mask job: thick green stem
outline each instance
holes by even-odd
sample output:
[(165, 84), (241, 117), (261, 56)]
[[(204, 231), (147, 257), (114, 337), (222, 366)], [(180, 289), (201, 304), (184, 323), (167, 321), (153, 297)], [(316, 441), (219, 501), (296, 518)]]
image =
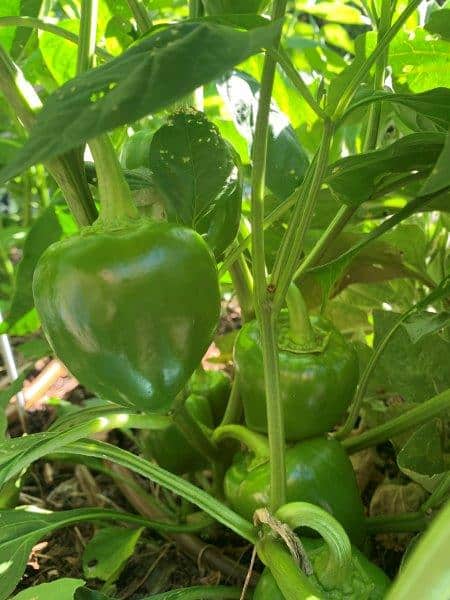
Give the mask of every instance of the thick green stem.
[(244, 322), (254, 319), (253, 292), (253, 281), (251, 272), (242, 253), (230, 267), (230, 273), (241, 310), (242, 317)]
[[(271, 485), (270, 504), (273, 511), (285, 502), (286, 490), (284, 424), (279, 381), (278, 352), (276, 337), (277, 319), (273, 317), (271, 303), (271, 294), (267, 287), (265, 267), (264, 228), (264, 196), (269, 113), (276, 66), (276, 60), (267, 53), (264, 60), (252, 156), (253, 160), (251, 206), (252, 210), (252, 258), (256, 315), (259, 323), (262, 347), (265, 381), (266, 403), (270, 457)], [(271, 18), (276, 20), (284, 16), (287, 0), (274, 0)], [(282, 32), (275, 44), (278, 45)]]
[(232, 385), (231, 391), (225, 412), (221, 421), (220, 426), (228, 425), (239, 422), (240, 418), (242, 414), (242, 404), (239, 392), (239, 387), (238, 378), (236, 374), (235, 376)]
[(427, 526), (429, 519), (422, 511), (417, 512), (394, 515), (384, 515), (369, 517), (365, 520), (368, 534), (391, 533), (416, 532), (424, 530)]
[(186, 408), (184, 404), (180, 404), (171, 414), (171, 418), (173, 422), (193, 447), (209, 461), (214, 466), (223, 462), (223, 456), (217, 447), (207, 435), (202, 428)]
[(324, 124), (324, 131), (318, 153), (309, 168), (303, 184), (299, 190), (297, 202), (288, 228), (276, 257), (274, 268), (271, 278), (271, 285), (275, 292), (273, 302), (275, 311), (279, 311), (284, 302), (287, 291), (297, 266), (300, 261), (303, 247), (304, 238), (311, 221), (317, 202), (318, 196), (327, 166), (329, 152), (335, 126), (327, 120)]
[(293, 276), (293, 281), (300, 279), (309, 269), (317, 265), (334, 240), (336, 239), (355, 212), (355, 208), (353, 206), (343, 205), (338, 211), (329, 225), (295, 272)]
[(228, 425), (221, 425), (213, 432), (213, 439), (216, 443), (229, 438), (237, 440), (243, 444), (258, 458), (268, 458), (270, 453), (268, 441), (266, 437), (248, 429), (242, 425), (232, 424)]
[[(82, 170), (79, 156), (76, 151), (72, 151), (44, 164), (62, 191), (69, 207), (77, 222), (81, 226), (91, 224), (97, 216), (96, 209), (89, 190), (86, 179)], [(0, 44), (0, 90), (4, 95), (7, 101), (13, 109), (25, 129), (30, 130), (35, 120), (35, 114), (42, 106), (40, 99), (31, 85), (25, 79), (22, 72), (13, 62)]]
[(105, 223), (114, 223), (122, 218), (129, 218), (133, 219), (139, 217), (139, 213), (133, 201), (131, 193), (122, 171), (116, 154), (109, 138), (106, 134), (88, 141), (94, 159), (97, 176), (100, 201), (101, 203), (101, 221)]
[(286, 300), (288, 308), (290, 328), (290, 338), (296, 343), (303, 346), (304, 345), (312, 344), (315, 338), (314, 331), (309, 318), (306, 304), (300, 291), (294, 283), (291, 283), (287, 291)]
[(319, 600), (320, 597), (308, 578), (306, 574), (302, 572), (299, 566), (279, 541), (277, 541), (271, 533), (266, 533), (256, 545), (256, 548), (258, 556), (265, 566), (269, 568), (285, 600)]
[(387, 422), (357, 436), (347, 437), (342, 443), (348, 452), (352, 453), (383, 442), (425, 423), (438, 416), (450, 411), (450, 389), (436, 396), (401, 415)]
[(328, 117), (325, 112), (320, 106), (311, 93), (309, 89), (294, 65), (286, 51), (281, 48), (277, 51), (273, 50), (270, 51), (294, 86), (313, 111), (315, 112), (318, 117), (324, 120)]
[(81, 74), (88, 70), (93, 66), (93, 62), (95, 55), (96, 29), (98, 6), (98, 0), (82, 0), (81, 7), (81, 14), (79, 40), (76, 71), (77, 75)]
[(277, 511), (276, 517), (293, 529), (301, 527), (308, 527), (315, 530), (323, 537), (329, 548), (329, 559), (325, 569), (320, 578), (322, 584), (333, 588), (342, 586), (345, 581), (349, 579), (352, 566), (352, 550), (350, 541), (343, 527), (324, 509), (306, 502), (295, 502), (284, 505)]
[(146, 33), (153, 26), (152, 21), (149, 15), (147, 10), (141, 0), (126, 0), (129, 7), (133, 14), (138, 30), (141, 35)]

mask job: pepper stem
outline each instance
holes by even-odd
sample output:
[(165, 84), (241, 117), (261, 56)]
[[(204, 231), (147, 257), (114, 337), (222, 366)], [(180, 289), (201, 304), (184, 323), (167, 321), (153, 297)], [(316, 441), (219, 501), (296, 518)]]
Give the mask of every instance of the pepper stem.
[(290, 327), (290, 336), (293, 341), (301, 346), (311, 344), (313, 344), (315, 339), (314, 331), (309, 318), (307, 306), (301, 293), (297, 286), (292, 282), (287, 290), (286, 301), (288, 308)]
[(281, 543), (275, 539), (271, 533), (266, 533), (256, 545), (256, 550), (259, 557), (266, 567), (268, 567), (283, 595), (286, 600), (319, 600), (319, 596), (306, 574), (301, 570), (292, 557)]
[(292, 530), (301, 527), (308, 527), (315, 530), (323, 537), (329, 548), (329, 559), (324, 571), (320, 576), (320, 582), (323, 586), (332, 588), (341, 586), (345, 581), (349, 579), (352, 566), (352, 550), (349, 538), (342, 526), (324, 509), (306, 502), (294, 502), (282, 506), (276, 513), (276, 518), (287, 524)]
[(267, 438), (259, 434), (249, 430), (245, 427), (241, 425), (231, 424), (220, 426), (213, 431), (212, 440), (215, 442), (219, 442), (224, 439), (229, 438), (235, 439), (246, 445), (253, 454), (258, 458), (268, 458), (270, 453), (269, 446)]
[(105, 223), (113, 223), (122, 218), (139, 218), (139, 213), (133, 201), (130, 190), (126, 182), (116, 154), (111, 142), (107, 134), (91, 139), (88, 143), (94, 159), (97, 174), (99, 194), (101, 206), (101, 213), (98, 221)]

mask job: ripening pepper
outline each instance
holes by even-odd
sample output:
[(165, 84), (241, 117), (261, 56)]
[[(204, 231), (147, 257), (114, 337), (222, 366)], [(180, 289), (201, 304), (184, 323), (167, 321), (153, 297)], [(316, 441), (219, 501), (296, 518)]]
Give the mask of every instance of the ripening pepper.
[[(216, 265), (213, 257), (205, 242), (195, 231), (179, 225), (147, 219), (133, 218), (118, 223), (101, 221), (75, 236), (52, 245), (41, 256), (34, 274), (33, 289), (35, 303), (45, 333), (56, 354), (80, 382), (97, 395), (113, 402), (146, 411), (166, 412), (199, 363), (211, 340), (219, 317), (220, 299)], [(198, 295), (191, 292), (195, 289), (199, 291)]]
[[(374, 564), (361, 552), (355, 547), (351, 546), (351, 564), (347, 567), (345, 575), (340, 581), (330, 581), (329, 566), (330, 550), (326, 542), (322, 539), (301, 537), (301, 542), (313, 569), (313, 575), (307, 578), (313, 588), (317, 589), (318, 597), (327, 600), (383, 600), (391, 582), (384, 572)], [(263, 572), (254, 591), (253, 600), (285, 600), (285, 596), (279, 588), (275, 579), (267, 567)], [(328, 582), (324, 579), (328, 568)], [(299, 593), (298, 598), (302, 597)]]
[(126, 140), (123, 145), (120, 156), (120, 160), (121, 164), (124, 169), (132, 170), (144, 167), (150, 170), (150, 147), (153, 136), (153, 131), (143, 129), (135, 133)]
[(253, 14), (262, 12), (266, 8), (269, 3), (269, 0), (205, 0), (205, 7), (208, 15), (236, 14)]
[[(354, 544), (361, 546), (365, 538), (364, 510), (351, 462), (341, 444), (336, 440), (323, 437), (318, 437), (303, 441), (287, 448), (285, 455), (286, 468), (287, 502), (304, 501), (320, 506), (333, 515), (342, 525)], [(270, 468), (268, 460), (269, 453), (267, 438), (240, 426), (231, 425), (217, 428), (214, 433), (214, 439), (218, 441), (227, 437), (232, 437), (240, 440), (250, 448), (250, 452), (236, 454), (233, 463), (226, 473), (224, 480), (224, 494), (234, 510), (251, 521), (256, 510), (269, 504), (270, 490)]]
[[(308, 326), (311, 330), (312, 342), (303, 344), (297, 342), (293, 334), (293, 311), (290, 306), (289, 311), (283, 310), (280, 315), (278, 325), (278, 352), (280, 376), (280, 388), (284, 414), (286, 441), (296, 441), (316, 436), (329, 431), (341, 420), (352, 398), (358, 381), (359, 371), (357, 354), (352, 345), (326, 320), (320, 317), (308, 318)], [(240, 392), (244, 408), (246, 424), (250, 429), (267, 434), (267, 421), (265, 405), (265, 391), (263, 358), (258, 321), (251, 321), (244, 325), (236, 338), (234, 350), (234, 357)]]

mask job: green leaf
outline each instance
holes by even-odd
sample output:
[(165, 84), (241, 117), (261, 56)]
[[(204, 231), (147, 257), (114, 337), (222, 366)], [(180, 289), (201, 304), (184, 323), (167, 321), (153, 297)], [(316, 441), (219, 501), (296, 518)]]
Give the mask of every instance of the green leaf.
[[(176, 589), (158, 594), (153, 594), (140, 599), (143, 600), (234, 600), (240, 600), (242, 591), (238, 588), (234, 588), (225, 586), (197, 586), (193, 587)], [(76, 589), (74, 600), (113, 600), (112, 598), (97, 591), (91, 590), (85, 587)]]
[(85, 581), (80, 579), (68, 578), (61, 578), (48, 583), (44, 583), (30, 587), (20, 592), (9, 600), (73, 600), (74, 596), (76, 590), (85, 585)]
[(235, 155), (214, 124), (209, 121), (203, 113), (192, 110), (178, 112), (170, 116), (168, 124), (164, 125), (154, 134), (150, 149), (150, 165), (154, 175), (154, 179), (165, 200), (166, 212), (170, 221), (180, 222), (204, 235), (216, 256), (220, 256), (235, 238), (239, 226), (242, 191), (241, 178)]
[(245, 32), (210, 23), (182, 23), (158, 29), (109, 63), (91, 70), (68, 82), (49, 97), (39, 114), (28, 141), (12, 163), (0, 172), (0, 182), (5, 181), (32, 165), (59, 155), (100, 134), (160, 110), (190, 93), (200, 86), (222, 75), (234, 66), (260, 50), (271, 45), (280, 27), (279, 23)]
[[(285, 114), (281, 112), (275, 102), (272, 102), (269, 117), (269, 127), (267, 153), (266, 182), (269, 189), (281, 200), (287, 198), (302, 181), (308, 167), (309, 160)], [(247, 141), (250, 154), (253, 141), (260, 90), (259, 82), (248, 74), (236, 71), (218, 86), (219, 92), (226, 103), (232, 115), (238, 130)]]
[(106, 527), (97, 531), (84, 549), (82, 558), (83, 570), (84, 576), (88, 579), (98, 579), (112, 583), (117, 579), (125, 565), (134, 552), (138, 541), (143, 531), (143, 527), (135, 529), (119, 527)]
[[(2, 0), (0, 4), (0, 17), (7, 16), (16, 16), (20, 15), (20, 0)], [(10, 51), (13, 43), (16, 31), (16, 27), (0, 27), (0, 43), (6, 51)]]
[(369, 24), (370, 22), (367, 17), (364, 16), (358, 8), (349, 5), (342, 2), (329, 2), (326, 1), (313, 4), (308, 3), (296, 5), (296, 9), (303, 13), (310, 14), (326, 21), (351, 25)]
[(75, 524), (80, 522), (109, 520), (135, 523), (164, 530), (168, 525), (164, 523), (159, 524), (131, 514), (117, 511), (95, 508), (87, 508), (56, 512), (49, 512), (35, 506), (29, 506), (14, 510), (0, 510), (0, 600), (6, 600), (13, 591), (23, 574), (31, 551), (34, 545), (57, 529)]
[[(374, 371), (369, 386), (370, 393), (378, 394), (399, 395), (408, 402), (419, 403), (444, 391), (450, 387), (450, 371), (447, 366), (450, 362), (450, 344), (436, 333), (430, 334), (420, 339), (413, 345), (406, 330), (400, 327), (394, 334), (384, 350)], [(391, 328), (399, 314), (375, 310), (373, 314), (374, 320), (374, 346), (378, 344), (387, 330)]]
[(404, 176), (418, 172), (427, 174), (432, 170), (442, 151), (446, 137), (444, 133), (428, 132), (410, 134), (382, 149), (343, 158), (337, 161), (329, 167), (326, 182), (345, 204), (358, 205), (370, 199), (401, 176)]
[(343, 118), (347, 116), (354, 110), (375, 102), (387, 102), (402, 105), (426, 117), (444, 129), (448, 129), (450, 122), (450, 89), (442, 87), (438, 87), (418, 94), (403, 94), (380, 91), (374, 92), (362, 98), (355, 100), (349, 107)]
[(428, 492), (432, 492), (441, 479), (450, 469), (450, 461), (445, 453), (442, 431), (441, 432), (440, 420), (435, 419), (425, 424), (414, 432), (400, 451), (397, 456), (397, 463), (402, 472), (425, 488)]
[(0, 138), (0, 167), (4, 166), (13, 159), (14, 156), (20, 148), (20, 144), (17, 141), (5, 138)]
[(412, 343), (416, 343), (425, 336), (439, 331), (450, 324), (450, 312), (444, 311), (440, 313), (425, 312), (413, 315), (404, 322), (402, 324), (411, 339)]
[(23, 257), (19, 265), (17, 272), (14, 292), (10, 307), (5, 320), (0, 327), (0, 333), (5, 333), (23, 317), (33, 309), (34, 305), (32, 290), (32, 286), (33, 274), (37, 263), (40, 257), (47, 247), (59, 240), (62, 234), (62, 230), (60, 224), (53, 207), (49, 207), (44, 212), (34, 223), (27, 236), (23, 250)]
[(450, 8), (442, 8), (442, 9), (433, 11), (430, 15), (424, 29), (430, 33), (440, 35), (444, 40), (450, 41)]
[[(49, 32), (44, 31), (39, 34), (39, 47), (46, 65), (48, 69), (59, 86), (75, 76), (76, 72), (77, 56), (77, 45), (61, 37)], [(80, 24), (78, 20), (63, 20), (58, 22), (58, 26), (71, 32), (78, 35)]]
[[(449, 67), (450, 61), (449, 45), (446, 41), (430, 38), (428, 32), (418, 27), (413, 33), (400, 32), (393, 41), (389, 49), (389, 63), (393, 70), (394, 79), (401, 84), (407, 84), (410, 90), (414, 92), (422, 92), (439, 86), (450, 87), (450, 71)], [(375, 43), (375, 39), (372, 35), (372, 43)]]

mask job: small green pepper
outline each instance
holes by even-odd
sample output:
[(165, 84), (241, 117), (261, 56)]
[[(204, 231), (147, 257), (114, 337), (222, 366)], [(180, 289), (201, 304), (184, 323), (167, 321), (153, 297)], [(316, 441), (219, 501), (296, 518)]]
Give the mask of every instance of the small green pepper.
[[(331, 430), (342, 418), (351, 400), (358, 381), (359, 370), (357, 355), (354, 349), (334, 327), (325, 319), (318, 317), (311, 317), (312, 329), (319, 339), (317, 347), (311, 350), (309, 345), (302, 346), (292, 341), (290, 314), (282, 310), (279, 320), (279, 362), (281, 397), (284, 411), (285, 433), (287, 441), (296, 441), (322, 434)], [(240, 392), (243, 403), (246, 423), (249, 428), (267, 434), (267, 419), (265, 405), (265, 392), (263, 358), (258, 322), (252, 321), (244, 325), (237, 337), (234, 349), (234, 356)]]
[[(197, 366), (211, 341), (219, 317), (220, 299), (216, 265), (210, 250), (199, 234), (192, 230), (175, 224), (136, 218), (110, 225), (101, 221), (78, 235), (52, 245), (41, 256), (34, 274), (33, 289), (35, 304), (48, 340), (56, 354), (79, 381), (100, 397), (124, 405), (146, 411), (166, 412)], [(195, 289), (202, 290), (199, 296), (191, 292)]]
[[(361, 546), (365, 538), (364, 510), (351, 462), (342, 446), (338, 441), (324, 437), (316, 437), (287, 448), (285, 455), (287, 490), (287, 502), (300, 501), (312, 503), (322, 507), (333, 515), (343, 525), (353, 543)], [(240, 440), (250, 448), (251, 452), (236, 454), (233, 463), (226, 473), (224, 480), (224, 490), (226, 498), (234, 510), (249, 520), (253, 520), (254, 511), (269, 504), (270, 482), (269, 452), (267, 438), (240, 426), (232, 425), (217, 428), (213, 437), (217, 441), (227, 437), (233, 437)]]
[(231, 384), (230, 379), (226, 374), (221, 371), (215, 371), (199, 368), (192, 375), (187, 385), (188, 392), (195, 395), (204, 396), (207, 400), (212, 413), (213, 421), (213, 426), (218, 426), (222, 420), (227, 404), (231, 389)]

